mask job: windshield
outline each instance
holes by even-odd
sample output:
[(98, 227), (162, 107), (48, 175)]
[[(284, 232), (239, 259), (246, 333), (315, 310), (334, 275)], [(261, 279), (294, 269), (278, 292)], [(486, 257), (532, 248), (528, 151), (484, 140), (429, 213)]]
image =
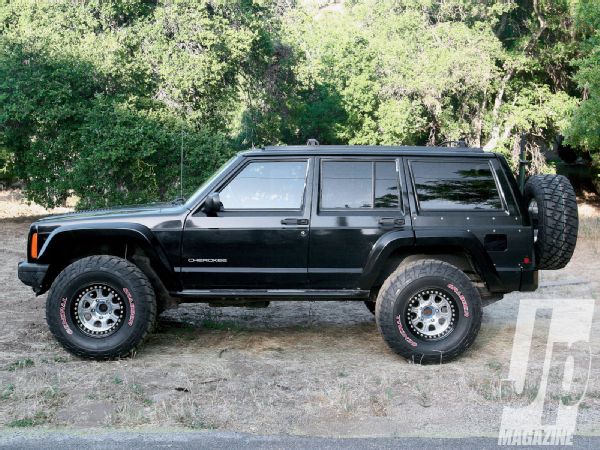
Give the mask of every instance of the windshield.
[(214, 180), (218, 178), (223, 172), (225, 172), (234, 161), (239, 157), (236, 155), (230, 159), (226, 162), (218, 169), (185, 201), (185, 205), (189, 210), (195, 205), (200, 197), (206, 194), (204, 191), (212, 184)]

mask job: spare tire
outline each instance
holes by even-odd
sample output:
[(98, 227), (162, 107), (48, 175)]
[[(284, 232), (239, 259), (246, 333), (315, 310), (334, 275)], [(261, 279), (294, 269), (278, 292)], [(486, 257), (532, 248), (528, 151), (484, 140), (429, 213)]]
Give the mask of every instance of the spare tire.
[(576, 198), (574, 190), (568, 179), (562, 175), (537, 175), (529, 178), (525, 186), (524, 194), (528, 207), (534, 229), (534, 244), (537, 268), (547, 270), (552, 270), (564, 268), (572, 257), (576, 244), (578, 229), (578, 215)]

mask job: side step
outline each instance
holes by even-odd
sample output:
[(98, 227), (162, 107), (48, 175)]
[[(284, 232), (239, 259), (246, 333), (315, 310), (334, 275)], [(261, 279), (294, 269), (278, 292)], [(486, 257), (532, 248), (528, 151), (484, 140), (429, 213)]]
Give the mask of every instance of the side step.
[(171, 293), (172, 296), (180, 298), (184, 300), (193, 300), (204, 301), (208, 299), (238, 299), (261, 298), (272, 300), (361, 300), (369, 298), (369, 290), (352, 290), (348, 289), (336, 290), (317, 290), (305, 289), (291, 290), (285, 289), (277, 290), (233, 290), (229, 289), (225, 290), (215, 289), (213, 290), (187, 290)]

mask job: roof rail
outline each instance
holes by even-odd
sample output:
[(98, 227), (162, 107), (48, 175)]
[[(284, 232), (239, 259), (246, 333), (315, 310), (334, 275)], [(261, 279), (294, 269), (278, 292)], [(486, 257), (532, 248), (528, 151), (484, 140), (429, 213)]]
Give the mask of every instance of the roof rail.
[(346, 150), (360, 152), (377, 152), (381, 151), (386, 152), (412, 152), (416, 151), (425, 152), (458, 152), (462, 153), (477, 152), (483, 152), (483, 148), (471, 147), (454, 147), (432, 146), (392, 146), (348, 145), (323, 145), (308, 144), (306, 145), (285, 145), (265, 146), (254, 150), (271, 151), (299, 151), (322, 152)]

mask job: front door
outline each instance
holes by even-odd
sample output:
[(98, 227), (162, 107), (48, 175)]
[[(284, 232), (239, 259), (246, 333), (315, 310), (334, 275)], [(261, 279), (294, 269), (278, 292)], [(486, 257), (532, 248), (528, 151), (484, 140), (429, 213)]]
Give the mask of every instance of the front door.
[(217, 187), (224, 209), (213, 217), (209, 217), (199, 209), (190, 215), (186, 221), (183, 235), (182, 250), (181, 278), (185, 289), (252, 289), (305, 288), (308, 284), (307, 272), (310, 212), (311, 183), (307, 183), (311, 175), (310, 158), (278, 159), (265, 157), (247, 160), (238, 167), (234, 174)]
[(403, 195), (400, 158), (374, 156), (355, 158), (327, 157), (318, 158), (319, 173), (314, 182), (314, 189), (318, 188), (319, 196), (312, 209), (309, 266), (310, 288), (319, 289), (343, 288), (355, 289), (360, 287), (361, 281), (369, 256), (378, 240), (388, 233), (393, 232), (397, 235), (404, 233), (412, 239), (412, 230), (407, 200)]

